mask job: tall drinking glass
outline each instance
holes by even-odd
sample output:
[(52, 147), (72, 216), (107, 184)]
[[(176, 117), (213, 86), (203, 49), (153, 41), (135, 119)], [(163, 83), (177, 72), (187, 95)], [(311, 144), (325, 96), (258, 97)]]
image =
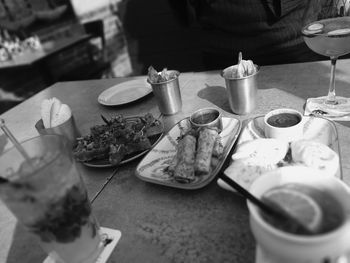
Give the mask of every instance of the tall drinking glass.
[(0, 157), (0, 176), (5, 179), (0, 181), (0, 197), (16, 217), (38, 240), (41, 246), (56, 263), (90, 263), (95, 262), (102, 248), (98, 224), (92, 214), (91, 208), (86, 189), (73, 160), (70, 145), (63, 136), (53, 135), (46, 135), (30, 139), (21, 143), (30, 159), (25, 160), (17, 149), (13, 148), (3, 153)]
[(348, 10), (349, 5), (348, 0), (330, 0), (326, 1), (314, 0), (309, 0), (309, 9), (319, 9), (320, 13), (317, 20), (309, 21), (307, 14), (305, 17), (305, 24), (302, 30), (303, 37), (305, 42), (310, 49), (319, 54), (329, 57), (331, 61), (331, 71), (328, 95), (325, 97), (320, 97), (318, 101), (323, 109), (333, 109), (337, 108), (342, 109), (342, 104), (346, 104), (349, 100), (346, 98), (336, 96), (335, 87), (335, 80), (336, 62), (339, 57), (350, 53), (350, 18), (348, 15), (349, 11)]

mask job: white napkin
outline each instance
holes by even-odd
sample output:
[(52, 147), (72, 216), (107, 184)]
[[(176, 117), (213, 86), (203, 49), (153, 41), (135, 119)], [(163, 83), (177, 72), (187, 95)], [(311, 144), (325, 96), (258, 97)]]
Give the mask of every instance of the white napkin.
[(311, 98), (307, 99), (304, 114), (308, 116), (309, 115), (313, 115), (318, 116), (318, 115), (313, 113), (313, 111), (322, 111), (325, 113), (321, 115), (319, 115), (320, 116), (331, 119), (331, 120), (346, 121), (350, 121), (350, 98), (340, 97), (337, 96), (337, 99), (342, 101), (342, 103), (330, 107), (325, 105), (323, 102), (326, 98), (325, 96), (323, 97)]
[(43, 124), (45, 128), (50, 128), (55, 127), (63, 123), (69, 119), (72, 115), (72, 114), (71, 110), (69, 106), (65, 104), (62, 104), (61, 101), (54, 97), (54, 98), (44, 100), (41, 105), (41, 117), (43, 121)]

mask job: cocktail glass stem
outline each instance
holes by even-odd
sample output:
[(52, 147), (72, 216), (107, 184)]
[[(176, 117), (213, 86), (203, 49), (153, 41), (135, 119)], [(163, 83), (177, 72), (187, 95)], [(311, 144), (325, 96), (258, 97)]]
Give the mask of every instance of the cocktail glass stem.
[(329, 88), (327, 99), (326, 98), (325, 104), (331, 105), (335, 105), (337, 104), (335, 90), (335, 74), (337, 57), (331, 57), (331, 74)]

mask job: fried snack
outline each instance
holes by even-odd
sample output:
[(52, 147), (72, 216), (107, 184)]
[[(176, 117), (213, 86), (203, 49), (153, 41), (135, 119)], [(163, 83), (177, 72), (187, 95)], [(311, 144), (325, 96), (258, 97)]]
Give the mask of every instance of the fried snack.
[(195, 180), (196, 176), (208, 175), (213, 167), (216, 167), (222, 158), (224, 152), (224, 148), (222, 144), (220, 135), (218, 133), (218, 129), (214, 128), (207, 128), (207, 127), (198, 129), (191, 126), (191, 124), (186, 122), (180, 128), (180, 134), (178, 138), (178, 143), (176, 147), (176, 154), (170, 161), (169, 165), (165, 168), (165, 172), (172, 176), (177, 181), (183, 183), (189, 183)]
[(109, 150), (109, 145), (105, 144), (102, 144), (97, 147), (98, 146), (91, 141), (92, 142), (90, 142), (84, 138), (78, 138), (77, 141), (77, 145), (73, 152), (74, 158), (78, 161), (82, 162), (89, 161), (95, 159), (103, 159), (108, 158)]
[(214, 157), (220, 158), (222, 155), (224, 151), (224, 148), (221, 141), (221, 136), (219, 135), (217, 135), (215, 139), (215, 140), (213, 148), (212, 155)]
[(242, 58), (238, 64), (231, 66), (225, 69), (224, 68), (223, 76), (226, 78), (241, 78), (249, 76), (255, 74), (258, 70), (256, 66), (253, 62), (252, 60), (243, 60)]
[(211, 160), (214, 146), (216, 139), (218, 135), (218, 129), (204, 128), (199, 131), (199, 133), (197, 151), (195, 161), (194, 168), (197, 175), (200, 175), (209, 174), (211, 165)]
[(115, 145), (111, 144), (110, 147), (108, 158), (109, 158), (109, 162), (113, 165), (115, 165), (121, 162), (123, 158), (126, 155), (127, 151), (125, 145), (121, 144), (119, 145)]
[(174, 178), (176, 181), (184, 183), (188, 183), (194, 180), (195, 178), (194, 166), (196, 149), (196, 139), (193, 135), (187, 134), (179, 142), (177, 150), (176, 158), (175, 163), (176, 161), (176, 166), (174, 170)]
[(147, 149), (151, 148), (151, 144), (149, 140), (143, 133), (140, 132), (136, 134), (135, 135), (129, 142), (124, 144), (126, 149), (127, 154), (131, 154), (137, 152), (143, 151)]
[(166, 172), (172, 176), (174, 175), (175, 169), (177, 165), (178, 161), (178, 155), (177, 152), (171, 160), (169, 166), (168, 165), (165, 169), (165, 173)]
[(221, 138), (220, 135), (218, 135), (215, 140), (212, 154), (211, 163), (211, 167), (216, 167), (218, 164), (222, 156), (223, 156), (224, 148), (221, 142)]
[(180, 135), (177, 139), (179, 143), (178, 143), (176, 151), (176, 153), (170, 162), (169, 166), (166, 169), (166, 170), (170, 175), (174, 175), (175, 169), (179, 161), (181, 155), (183, 151), (182, 147), (187, 147), (182, 144), (184, 143), (180, 143), (183, 138), (188, 135), (190, 135), (196, 138), (197, 137), (197, 133), (196, 130), (192, 129), (191, 125), (189, 122), (185, 122), (183, 126), (180, 127)]
[(162, 133), (163, 129), (163, 125), (162, 124), (159, 120), (155, 119), (153, 115), (149, 113), (143, 117), (139, 118), (137, 122), (134, 127), (135, 127), (136, 130), (142, 130), (145, 134), (148, 137)]
[(168, 71), (167, 68), (164, 68), (161, 72), (157, 72), (151, 65), (148, 69), (148, 78), (149, 82), (154, 83), (159, 83), (167, 81), (174, 79), (178, 76), (178, 72), (174, 71)]
[(158, 79), (159, 77), (158, 73), (151, 65), (148, 69), (148, 80), (152, 83), (158, 83)]

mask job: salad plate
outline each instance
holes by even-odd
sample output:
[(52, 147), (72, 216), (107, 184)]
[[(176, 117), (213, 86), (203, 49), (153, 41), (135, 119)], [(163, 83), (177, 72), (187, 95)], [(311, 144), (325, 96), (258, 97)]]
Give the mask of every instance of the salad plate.
[(208, 175), (199, 176), (198, 175), (194, 181), (187, 183), (182, 183), (174, 179), (172, 175), (167, 172), (167, 168), (176, 154), (176, 147), (178, 143), (177, 139), (180, 135), (183, 128), (189, 122), (189, 118), (186, 118), (177, 123), (151, 150), (142, 160), (136, 168), (136, 176), (140, 179), (148, 182), (167, 186), (177, 188), (190, 190), (202, 188), (211, 182), (216, 176), (221, 169), (235, 142), (241, 130), (241, 123), (238, 119), (232, 118), (222, 117), (223, 128), (220, 134), (222, 144), (224, 149), (222, 157), (220, 160)]
[[(89, 167), (98, 168), (108, 168), (117, 166), (125, 164), (130, 162), (146, 154), (149, 150), (150, 149), (147, 150), (133, 153), (133, 154), (126, 155), (120, 163), (116, 165), (111, 164), (108, 159), (96, 160), (94, 160), (83, 162), (84, 165)], [(152, 147), (157, 144), (160, 140), (163, 134), (162, 133), (160, 134), (154, 135), (149, 137), (149, 139), (152, 145)]]
[(127, 104), (137, 100), (151, 93), (152, 91), (151, 85), (147, 83), (144, 79), (134, 79), (134, 80), (123, 82), (113, 86), (103, 91), (98, 97), (98, 102), (105, 106), (115, 106)]
[[(303, 132), (302, 139), (326, 145), (338, 155), (337, 161), (339, 162), (338, 169), (335, 176), (341, 179), (343, 178), (341, 167), (341, 157), (339, 143), (338, 133), (334, 122), (322, 117), (308, 116), (304, 116), (302, 121), (303, 127)], [(249, 148), (247, 142), (258, 142), (258, 139), (267, 139), (264, 130), (264, 116), (259, 116), (250, 120), (242, 130), (234, 152), (232, 157), (239, 155), (249, 155), (249, 153), (244, 153), (244, 150)], [(238, 180), (245, 180), (247, 185), (251, 184), (254, 178), (258, 177), (260, 173), (264, 172), (264, 169), (260, 169), (253, 165), (241, 162), (240, 163), (242, 166), (247, 165), (241, 168), (242, 169), (253, 171), (244, 179), (243, 177)], [(227, 190), (235, 191), (222, 180), (218, 178), (217, 184), (221, 187)], [(231, 173), (236, 173), (229, 167), (224, 173), (229, 176), (237, 182), (238, 178)], [(255, 144), (260, 146), (256, 147), (254, 155), (264, 152), (268, 150), (257, 143)], [(293, 161), (289, 159), (289, 163), (282, 163), (283, 166), (293, 165)], [(240, 168), (237, 160), (231, 159), (231, 165), (236, 162), (238, 168)], [(287, 151), (288, 158), (285, 159), (291, 158), (291, 153)], [(254, 147), (253, 143), (248, 144)], [(268, 160), (269, 156), (264, 159)], [(254, 175), (251, 173), (257, 173)]]
[(162, 138), (164, 131), (164, 124), (158, 119), (154, 118), (152, 114), (148, 113), (143, 116), (134, 116), (124, 117), (121, 115), (117, 115), (108, 119), (101, 115), (104, 124), (97, 124), (90, 127), (90, 133), (76, 139), (76, 143), (73, 149), (73, 154), (76, 161), (80, 162), (86, 166), (96, 168), (106, 168), (118, 166), (132, 161), (144, 155)]

